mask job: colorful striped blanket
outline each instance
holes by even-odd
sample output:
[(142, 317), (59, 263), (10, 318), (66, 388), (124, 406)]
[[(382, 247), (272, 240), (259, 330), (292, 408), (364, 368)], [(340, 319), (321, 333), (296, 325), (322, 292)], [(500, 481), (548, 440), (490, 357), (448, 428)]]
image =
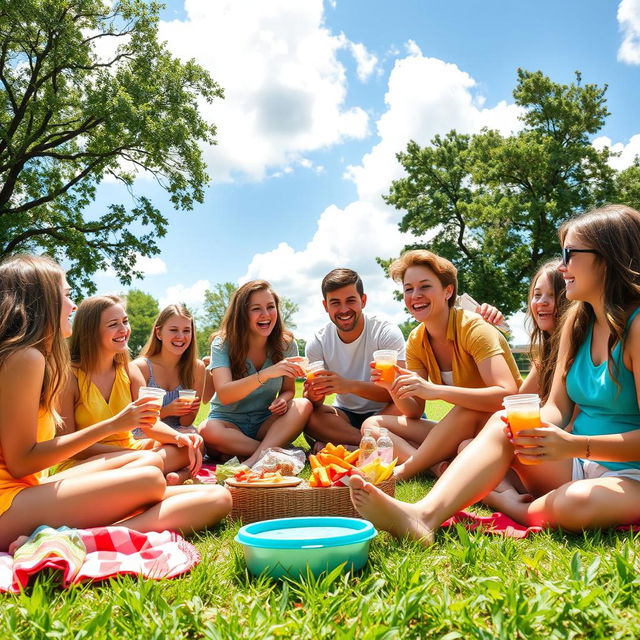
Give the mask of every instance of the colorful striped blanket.
[(31, 576), (44, 569), (60, 570), (61, 574), (61, 583), (64, 587), (84, 581), (96, 581), (123, 574), (131, 574), (153, 579), (171, 578), (183, 574), (200, 562), (200, 554), (193, 546), (176, 533), (169, 531), (142, 533), (118, 526), (112, 526), (87, 529), (52, 528), (42, 525), (22, 544), (12, 553), (0, 553), (0, 591), (16, 593), (25, 588)]

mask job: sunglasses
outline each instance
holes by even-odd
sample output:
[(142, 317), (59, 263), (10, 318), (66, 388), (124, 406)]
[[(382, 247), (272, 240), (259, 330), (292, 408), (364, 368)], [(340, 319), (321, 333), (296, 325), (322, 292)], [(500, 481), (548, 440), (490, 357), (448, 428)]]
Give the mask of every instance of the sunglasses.
[(571, 258), (572, 254), (577, 253), (589, 253), (598, 254), (599, 252), (595, 250), (591, 249), (586, 249), (564, 248), (564, 246), (561, 250), (561, 256), (563, 265), (567, 266)]

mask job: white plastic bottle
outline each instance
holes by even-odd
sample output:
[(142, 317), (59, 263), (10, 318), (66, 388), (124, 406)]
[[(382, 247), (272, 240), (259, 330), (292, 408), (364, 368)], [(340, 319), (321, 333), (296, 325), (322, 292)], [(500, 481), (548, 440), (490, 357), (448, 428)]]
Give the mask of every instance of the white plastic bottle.
[(377, 445), (376, 440), (373, 436), (373, 432), (371, 428), (366, 428), (363, 433), (363, 436), (360, 443), (360, 451), (358, 459), (358, 467), (362, 467), (371, 462), (377, 457)]
[(388, 464), (392, 462), (394, 456), (393, 443), (389, 435), (388, 429), (384, 428), (379, 428), (379, 435), (377, 439), (377, 447), (378, 455), (383, 463)]

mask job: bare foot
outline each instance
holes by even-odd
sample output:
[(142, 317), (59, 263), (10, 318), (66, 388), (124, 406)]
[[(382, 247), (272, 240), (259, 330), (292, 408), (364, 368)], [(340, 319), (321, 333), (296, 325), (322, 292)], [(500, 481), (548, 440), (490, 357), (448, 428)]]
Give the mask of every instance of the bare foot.
[(372, 522), (376, 528), (388, 531), (396, 537), (404, 537), (420, 541), (426, 546), (433, 544), (434, 538), (434, 532), (423, 522), (420, 511), (412, 504), (401, 502), (389, 496), (376, 487), (365, 481), (361, 476), (355, 475), (350, 478), (349, 484), (352, 503), (357, 511), (365, 518)]
[(413, 477), (414, 474), (408, 471), (405, 463), (398, 465), (394, 468), (393, 473), (395, 479), (399, 481), (403, 480), (407, 480)]
[(507, 486), (501, 488), (502, 482), (498, 487), (485, 496), (481, 501), (495, 510), (496, 509), (517, 520), (518, 512), (522, 510), (524, 506), (530, 503), (534, 500), (534, 496), (527, 493), (521, 494), (514, 488), (506, 483), (503, 483)]
[(436, 478), (439, 478), (450, 464), (450, 460), (444, 460), (430, 467), (430, 470)]
[(183, 481), (178, 473), (174, 472), (168, 472), (165, 477), (167, 486), (174, 486), (182, 483)]

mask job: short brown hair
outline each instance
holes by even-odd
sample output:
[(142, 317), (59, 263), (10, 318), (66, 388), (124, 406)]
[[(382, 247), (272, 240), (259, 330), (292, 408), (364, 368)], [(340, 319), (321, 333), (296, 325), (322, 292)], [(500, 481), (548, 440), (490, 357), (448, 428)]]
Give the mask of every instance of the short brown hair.
[(400, 283), (403, 282), (405, 273), (410, 267), (417, 266), (421, 266), (429, 269), (434, 272), (443, 287), (452, 286), (454, 291), (448, 301), (449, 307), (453, 307), (456, 301), (458, 284), (457, 279), (457, 269), (450, 261), (435, 254), (427, 250), (412, 250), (404, 253), (389, 266), (389, 276), (395, 281)]
[(365, 294), (362, 280), (356, 272), (350, 269), (344, 268), (338, 268), (331, 271), (323, 278), (321, 286), (323, 297), (326, 299), (328, 293), (329, 293), (347, 286), (354, 284), (358, 293), (361, 297)]

